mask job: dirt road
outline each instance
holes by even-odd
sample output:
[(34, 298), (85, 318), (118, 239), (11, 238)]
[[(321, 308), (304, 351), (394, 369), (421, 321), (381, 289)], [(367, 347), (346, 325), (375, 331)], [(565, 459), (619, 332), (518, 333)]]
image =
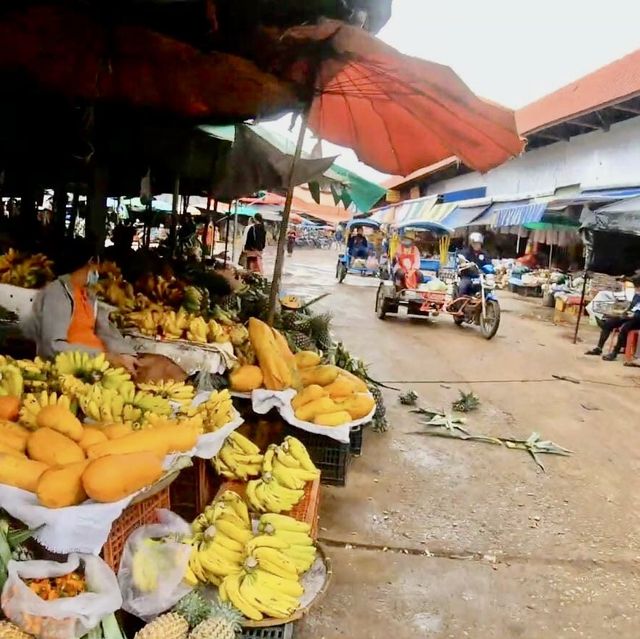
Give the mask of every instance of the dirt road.
[[(469, 417), (474, 431), (525, 438), (534, 431), (576, 452), (572, 458), (544, 456), (546, 473), (541, 472), (526, 453), (472, 443), (423, 436), (416, 418), (398, 405), (396, 392), (385, 392), (391, 429), (387, 434), (365, 433), (364, 455), (351, 463), (346, 488), (324, 488), (321, 515), (321, 535), (333, 561), (334, 577), (326, 597), (295, 630), (296, 639), (331, 639), (343, 637), (377, 639), (453, 638), (506, 639), (638, 637), (640, 625), (640, 448), (639, 409), (640, 375), (635, 370), (583, 356), (585, 345), (573, 346), (569, 330), (531, 317), (541, 312), (537, 306), (502, 292), (503, 319), (498, 336), (489, 343), (474, 329), (457, 329), (446, 316), (432, 323), (404, 318), (379, 321), (373, 312), (376, 283), (349, 276), (343, 286), (334, 283), (336, 253), (325, 251), (298, 251), (286, 264), (287, 291), (305, 293), (332, 292), (322, 304), (333, 311), (336, 336), (371, 364), (372, 376), (403, 389), (415, 389), (424, 406), (448, 408), (460, 389), (475, 391), (482, 400), (481, 408)], [(554, 374), (579, 379), (579, 384), (552, 379)], [(590, 343), (596, 333), (588, 330), (581, 335)]]

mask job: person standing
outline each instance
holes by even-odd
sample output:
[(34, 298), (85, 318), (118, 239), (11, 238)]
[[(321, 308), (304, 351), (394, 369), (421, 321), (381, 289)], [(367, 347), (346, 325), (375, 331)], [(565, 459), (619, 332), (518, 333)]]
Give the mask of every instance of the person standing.
[(263, 273), (262, 256), (263, 251), (266, 245), (266, 231), (261, 213), (256, 213), (248, 229), (246, 237), (243, 251), (248, 270), (262, 274)]
[(620, 352), (624, 350), (629, 332), (633, 330), (640, 330), (640, 276), (636, 276), (631, 279), (634, 286), (634, 296), (625, 314), (621, 317), (610, 317), (605, 320), (602, 327), (598, 343), (596, 347), (586, 352), (586, 355), (592, 355), (597, 356), (601, 355), (604, 347), (612, 332), (617, 329), (619, 331), (617, 340), (613, 350), (601, 358), (606, 361), (614, 361)]

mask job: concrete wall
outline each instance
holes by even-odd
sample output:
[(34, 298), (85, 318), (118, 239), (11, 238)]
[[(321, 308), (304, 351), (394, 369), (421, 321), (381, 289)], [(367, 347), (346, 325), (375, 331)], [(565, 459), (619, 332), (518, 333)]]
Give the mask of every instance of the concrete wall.
[(438, 182), (428, 187), (427, 194), (440, 194), (452, 191), (482, 186), (487, 186), (487, 196), (520, 195), (538, 195), (553, 194), (557, 188), (573, 185), (580, 185), (582, 189), (640, 185), (640, 116), (613, 125), (609, 131), (596, 131), (575, 137), (566, 142), (560, 142), (530, 151), (500, 166), (484, 175), (473, 173)]

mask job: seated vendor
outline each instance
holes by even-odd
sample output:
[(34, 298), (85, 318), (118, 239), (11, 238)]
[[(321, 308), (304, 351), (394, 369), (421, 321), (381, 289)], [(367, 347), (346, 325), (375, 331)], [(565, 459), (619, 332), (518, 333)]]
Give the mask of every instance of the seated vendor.
[(414, 289), (425, 280), (421, 271), (420, 272), (421, 258), (420, 251), (415, 245), (412, 238), (408, 236), (404, 236), (394, 257), (395, 264), (394, 273), (394, 281), (398, 289)]
[(362, 227), (358, 227), (355, 234), (351, 234), (348, 241), (348, 250), (353, 259), (366, 259), (369, 254), (369, 249), (368, 242), (364, 235)]
[(36, 297), (33, 304), (34, 315), (32, 319), (31, 332), (36, 342), (38, 355), (45, 358), (53, 358), (58, 352), (71, 351), (84, 351), (94, 354), (106, 351), (107, 358), (113, 366), (126, 368), (131, 374), (135, 372), (138, 362), (135, 351), (109, 322), (107, 311), (99, 308), (97, 300), (89, 288), (98, 281), (98, 269), (89, 244), (78, 240), (66, 251), (64, 267), (68, 272), (46, 286)]
[(602, 327), (598, 343), (596, 347), (586, 352), (586, 354), (598, 356), (602, 354), (605, 345), (609, 337), (614, 330), (618, 330), (618, 337), (613, 349), (610, 353), (604, 355), (602, 359), (608, 361), (614, 361), (619, 353), (625, 349), (627, 337), (630, 331), (636, 330), (640, 330), (640, 276), (635, 276), (631, 279), (635, 289), (633, 298), (625, 314), (620, 317), (610, 317), (606, 318)]

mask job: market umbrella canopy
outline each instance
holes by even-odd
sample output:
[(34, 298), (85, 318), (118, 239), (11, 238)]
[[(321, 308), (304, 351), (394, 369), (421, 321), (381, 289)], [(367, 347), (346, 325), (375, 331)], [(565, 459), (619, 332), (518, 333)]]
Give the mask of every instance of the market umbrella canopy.
[(315, 26), (292, 27), (284, 35), (284, 44), (307, 54), (306, 64), (296, 60), (290, 67), (290, 77), (301, 85), (317, 65), (314, 96), (309, 115), (309, 126), (318, 137), (353, 149), (361, 161), (381, 171), (396, 175), (404, 175), (454, 155), (473, 170), (486, 171), (522, 152), (523, 143), (517, 132), (513, 112), (476, 96), (449, 67), (404, 55), (365, 31), (329, 19)]
[(300, 103), (292, 86), (261, 70), (251, 61), (223, 52), (204, 53), (189, 45), (140, 26), (114, 25), (101, 21), (87, 13), (61, 6), (42, 5), (4, 14), (0, 20), (0, 73), (24, 73), (44, 89), (71, 99), (82, 99), (91, 102), (110, 102), (197, 119), (214, 117), (220, 120), (241, 120), (261, 115), (273, 115), (298, 107)]

